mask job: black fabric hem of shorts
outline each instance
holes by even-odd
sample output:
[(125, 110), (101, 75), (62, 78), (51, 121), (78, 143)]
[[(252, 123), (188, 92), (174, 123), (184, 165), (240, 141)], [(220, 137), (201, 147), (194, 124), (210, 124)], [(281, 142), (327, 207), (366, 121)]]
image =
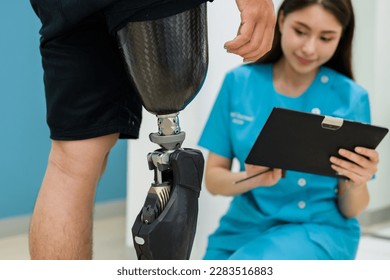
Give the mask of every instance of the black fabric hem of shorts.
[(139, 139), (139, 128), (134, 128), (124, 127), (121, 125), (112, 124), (102, 128), (96, 128), (80, 131), (81, 130), (74, 131), (70, 131), (50, 130), (50, 139), (54, 140), (63, 141), (67, 141), (84, 140), (103, 136), (116, 133), (119, 133), (119, 139)]

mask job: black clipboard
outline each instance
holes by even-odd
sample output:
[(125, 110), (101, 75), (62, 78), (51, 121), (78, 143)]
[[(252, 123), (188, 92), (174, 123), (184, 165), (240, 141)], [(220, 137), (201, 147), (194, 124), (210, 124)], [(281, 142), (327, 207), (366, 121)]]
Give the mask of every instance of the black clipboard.
[(274, 108), (268, 118), (246, 159), (245, 163), (310, 173), (334, 177), (344, 177), (337, 174), (330, 166), (329, 156), (340, 156), (337, 151), (341, 148), (349, 150), (353, 150), (356, 146), (360, 146), (375, 149), (384, 138), (388, 132), (387, 128), (375, 126), (363, 123), (322, 115), (309, 113), (281, 108)]

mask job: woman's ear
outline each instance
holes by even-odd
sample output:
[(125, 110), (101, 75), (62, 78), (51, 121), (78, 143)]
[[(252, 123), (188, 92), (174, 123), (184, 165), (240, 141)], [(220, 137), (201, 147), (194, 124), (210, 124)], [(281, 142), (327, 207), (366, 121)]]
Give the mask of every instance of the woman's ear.
[(284, 13), (282, 10), (279, 12), (278, 21), (277, 25), (278, 23), (279, 32), (282, 33), (282, 31), (284, 23), (285, 18)]

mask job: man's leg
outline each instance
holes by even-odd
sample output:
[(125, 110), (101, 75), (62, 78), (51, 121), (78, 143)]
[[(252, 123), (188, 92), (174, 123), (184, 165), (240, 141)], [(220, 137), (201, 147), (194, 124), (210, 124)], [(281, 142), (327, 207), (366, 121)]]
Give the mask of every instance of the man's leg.
[(104, 170), (108, 154), (118, 138), (119, 134), (112, 134), (107, 136), (77, 141), (53, 141), (46, 172), (36, 203), (31, 223), (29, 244), (30, 248), (31, 259), (92, 259), (92, 218), (96, 186)]

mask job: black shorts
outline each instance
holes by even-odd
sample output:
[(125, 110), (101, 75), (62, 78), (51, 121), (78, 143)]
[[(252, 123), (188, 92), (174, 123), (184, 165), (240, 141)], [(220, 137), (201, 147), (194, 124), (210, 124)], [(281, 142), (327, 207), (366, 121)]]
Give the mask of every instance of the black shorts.
[(50, 129), (50, 137), (55, 140), (77, 140), (91, 138), (119, 132), (121, 138), (137, 138), (141, 121), (142, 106), (125, 70), (117, 44), (109, 33), (103, 16), (95, 14), (82, 21), (73, 29), (45, 43), (41, 48), (47, 109), (47, 122)]
[[(119, 132), (121, 138), (138, 138), (142, 114), (142, 106), (138, 94), (130, 81), (125, 69), (115, 37), (110, 34), (107, 24), (107, 19), (103, 10), (90, 15), (58, 34), (49, 38), (42, 35), (41, 51), (43, 68), (47, 109), (47, 122), (50, 129), (50, 137), (54, 140), (78, 140), (91, 138)], [(45, 21), (41, 19), (44, 24), (42, 30), (50, 30), (50, 28), (45, 29)]]

